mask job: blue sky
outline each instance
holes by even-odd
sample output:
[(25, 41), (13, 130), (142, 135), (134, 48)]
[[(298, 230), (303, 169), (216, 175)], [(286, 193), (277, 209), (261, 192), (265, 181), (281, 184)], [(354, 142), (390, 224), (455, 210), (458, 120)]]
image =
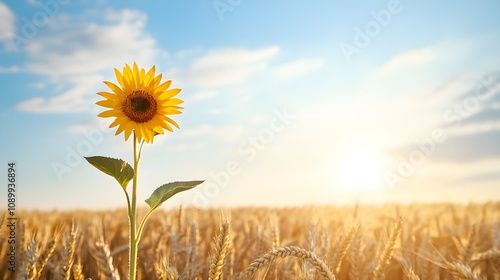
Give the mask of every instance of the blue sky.
[[(148, 1), (141, 3), (129, 1), (29, 0), (25, 1), (0, 1), (0, 83), (3, 100), (0, 104), (0, 161), (4, 165), (13, 160), (17, 164), (19, 207), (30, 209), (114, 208), (124, 206), (124, 197), (116, 182), (84, 162), (82, 156), (101, 155), (132, 160), (132, 142), (114, 134), (97, 115), (102, 110), (94, 103), (101, 99), (95, 92), (108, 90), (103, 81), (115, 81), (113, 70), (136, 61), (142, 68), (153, 66), (183, 92), (178, 96), (186, 101), (183, 114), (174, 117), (182, 129), (155, 139), (155, 144), (144, 147), (140, 170), (139, 198), (144, 201), (157, 186), (170, 181), (201, 179), (208, 180), (197, 189), (177, 195), (170, 203), (204, 207), (258, 205), (274, 206), (337, 203), (430, 202), (443, 201), (462, 202), (500, 199), (500, 5), (499, 1), (365, 1), (359, 2), (307, 1)], [(5, 201), (6, 190), (0, 196)]]

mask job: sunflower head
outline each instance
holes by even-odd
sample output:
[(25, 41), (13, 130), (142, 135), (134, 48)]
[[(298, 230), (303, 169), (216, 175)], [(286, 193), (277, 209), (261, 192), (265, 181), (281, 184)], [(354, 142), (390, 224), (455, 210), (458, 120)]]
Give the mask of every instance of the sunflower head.
[(119, 85), (107, 81), (103, 82), (109, 87), (112, 92), (98, 92), (98, 94), (106, 99), (99, 101), (96, 104), (109, 109), (97, 115), (100, 117), (115, 117), (116, 119), (111, 123), (110, 128), (117, 126), (116, 136), (123, 131), (126, 141), (134, 130), (137, 141), (152, 142), (154, 135), (164, 133), (164, 129), (173, 132), (172, 126), (179, 128), (178, 124), (167, 115), (181, 114), (182, 107), (178, 106), (184, 102), (180, 99), (175, 97), (182, 89), (169, 89), (171, 81), (169, 80), (160, 84), (162, 77), (161, 73), (155, 76), (155, 65), (146, 73), (144, 68), (139, 69), (135, 61), (132, 69), (127, 63), (121, 72), (115, 68), (115, 74)]

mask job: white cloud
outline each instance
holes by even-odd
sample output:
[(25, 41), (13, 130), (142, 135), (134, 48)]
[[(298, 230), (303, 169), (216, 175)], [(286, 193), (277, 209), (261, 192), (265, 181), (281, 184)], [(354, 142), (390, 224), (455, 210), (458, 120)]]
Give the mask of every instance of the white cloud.
[(437, 57), (437, 51), (431, 48), (424, 48), (422, 49), (414, 50), (402, 53), (395, 56), (388, 61), (384, 64), (382, 66), (379, 71), (381, 75), (385, 76), (401, 70), (407, 67), (418, 66), (430, 63)]
[(109, 129), (109, 125), (111, 124), (113, 120), (109, 118), (92, 118), (90, 121), (84, 122), (77, 124), (72, 125), (68, 127), (68, 131), (76, 133), (86, 133), (93, 130), (98, 129), (99, 129), (105, 133), (115, 132), (111, 129)]
[(211, 135), (227, 141), (232, 141), (240, 139), (244, 132), (244, 127), (240, 125), (230, 125), (214, 126), (207, 124), (202, 125), (195, 128), (184, 130), (182, 133), (183, 136), (192, 137), (198, 137), (204, 135)]
[(285, 63), (278, 65), (275, 69), (275, 75), (280, 78), (285, 79), (293, 78), (310, 72), (320, 68), (324, 65), (324, 61), (321, 59), (300, 59), (295, 61)]
[[(181, 143), (183, 144), (171, 145), (168, 148), (169, 151), (182, 152), (189, 151), (198, 150), (206, 146), (202, 143), (197, 143), (191, 144)], [(156, 144), (156, 139), (155, 142)]]
[(31, 86), (36, 89), (42, 89), (46, 87), (46, 84), (43, 82), (38, 82), (31, 85)]
[(21, 111), (25, 111), (35, 113), (78, 113), (88, 111), (93, 102), (90, 99), (90, 94), (95, 94), (95, 91), (103, 77), (99, 75), (93, 75), (83, 77), (72, 85), (71, 88), (58, 95), (49, 98), (41, 97), (36, 97), (21, 102), (15, 107)]
[[(54, 88), (65, 88), (66, 90), (58, 92), (56, 96), (50, 97), (36, 97), (22, 102), (17, 105), (18, 110), (36, 113), (74, 113), (88, 111), (97, 97), (94, 93), (107, 89), (102, 83), (103, 79), (112, 77), (114, 68), (122, 69), (124, 62), (132, 63), (132, 58), (142, 67), (149, 68), (162, 52), (156, 45), (156, 40), (144, 31), (147, 17), (144, 13), (126, 9), (119, 11), (110, 10), (100, 13), (91, 13), (78, 16), (74, 15), (60, 14), (50, 20), (45, 33), (32, 38), (24, 50), (32, 60), (24, 66), (26, 72), (45, 76)], [(99, 18), (103, 18), (106, 22), (102, 24), (96, 23)], [(49, 88), (50, 84), (45, 85)]]
[(219, 95), (218, 92), (214, 91), (201, 91), (203, 92), (198, 92), (192, 95), (191, 99), (194, 101), (202, 101), (214, 98), (218, 96)]
[(473, 135), (475, 134), (488, 132), (500, 130), (500, 121), (485, 121), (487, 122), (478, 123), (463, 125), (454, 130), (449, 132), (449, 135), (454, 135), (452, 136), (461, 135)]
[(160, 52), (156, 45), (155, 39), (145, 33), (144, 29), (147, 16), (141, 12), (128, 10), (120, 11), (107, 11), (102, 15), (107, 22), (103, 25), (88, 21), (88, 16), (74, 17), (62, 14), (57, 17), (49, 24), (51, 31), (49, 35), (39, 36), (31, 40), (25, 51), (35, 60), (27, 65), (27, 70), (34, 73), (55, 77), (86, 74), (102, 71), (109, 71), (114, 67), (122, 67), (124, 61), (131, 63), (131, 57), (139, 63), (151, 66)]
[(4, 3), (0, 2), (0, 42), (10, 40), (11, 37), (15, 30), (15, 26), (14, 23), (15, 17), (11, 10), (7, 7)]
[(20, 71), (20, 68), (17, 66), (4, 67), (0, 66), (0, 73), (15, 73)]
[(185, 70), (175, 69), (172, 74), (185, 79), (190, 83), (200, 87), (211, 87), (228, 85), (244, 83), (250, 76), (259, 70), (266, 69), (269, 63), (268, 60), (278, 54), (281, 50), (277, 47), (269, 47), (253, 51), (244, 49), (235, 49), (215, 50), (209, 53), (193, 62), (189, 69)]

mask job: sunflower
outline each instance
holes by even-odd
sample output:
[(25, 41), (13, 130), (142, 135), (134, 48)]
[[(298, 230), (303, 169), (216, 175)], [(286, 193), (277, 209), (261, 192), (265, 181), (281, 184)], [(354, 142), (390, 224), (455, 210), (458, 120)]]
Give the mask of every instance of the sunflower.
[(166, 115), (180, 114), (183, 108), (177, 105), (184, 103), (181, 99), (175, 97), (182, 89), (169, 89), (171, 83), (171, 79), (161, 84), (162, 74), (155, 75), (155, 65), (146, 73), (144, 68), (139, 69), (135, 61), (132, 69), (127, 63), (123, 69), (123, 73), (115, 69), (116, 78), (120, 86), (108, 81), (103, 82), (110, 88), (112, 92), (98, 92), (97, 94), (107, 99), (96, 102), (96, 104), (110, 109), (97, 115), (104, 118), (111, 117), (116, 118), (109, 127), (118, 126), (115, 136), (124, 131), (125, 141), (127, 141), (133, 130), (138, 141), (153, 142), (154, 135), (159, 134), (164, 134), (164, 129), (173, 132), (172, 125), (179, 129), (179, 125)]

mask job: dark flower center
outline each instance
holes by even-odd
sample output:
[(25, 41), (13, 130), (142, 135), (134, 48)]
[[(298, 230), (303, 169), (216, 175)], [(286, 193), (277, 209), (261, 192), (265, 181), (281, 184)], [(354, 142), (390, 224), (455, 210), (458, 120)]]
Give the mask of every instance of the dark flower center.
[(152, 119), (156, 115), (157, 111), (157, 103), (153, 96), (142, 90), (137, 90), (128, 95), (122, 105), (122, 110), (127, 117), (131, 120), (137, 123), (143, 123), (148, 121)]

